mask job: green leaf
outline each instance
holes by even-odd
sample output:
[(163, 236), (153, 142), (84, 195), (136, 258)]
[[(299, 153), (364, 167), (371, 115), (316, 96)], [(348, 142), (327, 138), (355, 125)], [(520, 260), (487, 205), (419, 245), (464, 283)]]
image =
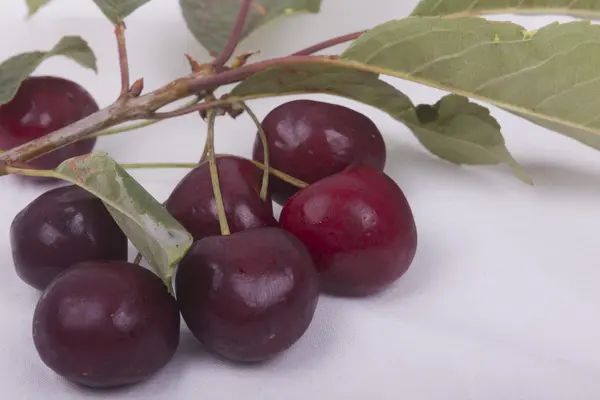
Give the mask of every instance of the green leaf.
[(488, 102), (596, 148), (600, 149), (600, 49), (600, 26), (584, 21), (548, 25), (535, 32), (529, 32), (519, 25), (476, 18), (445, 19), (426, 17), (392, 21), (379, 26), (360, 37), (342, 54), (342, 58), (355, 68), (371, 70), (420, 83), (468, 97)]
[(150, 1), (151, 0), (93, 0), (94, 2), (104, 14), (113, 24), (117, 24), (118, 22), (123, 20), (137, 9)]
[(451, 94), (446, 96), (433, 106), (427, 105), (421, 105), (416, 108), (416, 120), (411, 114), (405, 114), (403, 120), (412, 130), (422, 144), (430, 151), (441, 158), (456, 164), (477, 165), (493, 165), (504, 163), (511, 167), (518, 178), (529, 185), (533, 183), (531, 179), (512, 156), (507, 148), (498, 123), (490, 114), (488, 109), (470, 101), (465, 97)]
[(43, 6), (50, 2), (50, 0), (26, 0), (26, 1), (28, 8), (29, 16), (31, 16), (35, 13)]
[(155, 199), (117, 163), (106, 152), (95, 152), (90, 154), (69, 159), (60, 164), (56, 169), (57, 177), (71, 182), (87, 190), (102, 200), (117, 223), (135, 246), (149, 262), (162, 279), (168, 283), (175, 265), (186, 253), (193, 241), (192, 237), (177, 220), (173, 218), (159, 202)]
[(76, 36), (66, 36), (61, 39), (54, 48), (47, 52), (41, 51), (36, 51), (24, 53), (11, 57), (0, 64), (0, 105), (7, 103), (14, 97), (23, 81), (32, 74), (43, 61), (53, 56), (64, 56), (71, 59), (84, 67), (91, 69), (97, 72), (96, 58), (92, 50), (84, 40)]
[[(216, 54), (220, 52), (227, 42), (236, 20), (242, 0), (217, 1), (213, 0), (180, 0), (180, 4), (185, 21), (188, 27), (197, 40), (211, 53)], [(252, 4), (243, 33), (242, 38), (246, 38), (251, 33), (267, 23), (280, 16), (306, 12), (313, 13), (319, 12), (322, 0), (254, 0)]]
[(573, 0), (422, 0), (417, 6), (411, 15), (416, 16), (463, 16), (487, 14), (553, 14), (566, 15), (584, 18), (595, 19), (600, 18), (600, 3), (596, 0), (581, 0), (577, 1)]
[(322, 93), (344, 97), (378, 108), (409, 127), (425, 147), (441, 158), (457, 164), (486, 165), (505, 163), (511, 167), (519, 178), (527, 183), (531, 183), (531, 179), (525, 174), (506, 148), (499, 125), (486, 108), (470, 102), (464, 97), (453, 95), (447, 96), (434, 106), (422, 105), (415, 108), (409, 98), (393, 86), (379, 79), (377, 74), (359, 71), (343, 65), (313, 64), (301, 64), (293, 66), (276, 67), (254, 75), (241, 83), (231, 91), (230, 101), (241, 101), (263, 97), (308, 93)]

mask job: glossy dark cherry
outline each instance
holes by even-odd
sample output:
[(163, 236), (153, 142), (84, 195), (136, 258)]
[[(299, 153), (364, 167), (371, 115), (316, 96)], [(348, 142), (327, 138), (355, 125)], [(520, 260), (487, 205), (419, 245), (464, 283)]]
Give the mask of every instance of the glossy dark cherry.
[(305, 332), (311, 323), (318, 300), (318, 277), (315, 267), (305, 246), (291, 234), (281, 229), (269, 227), (249, 230), (226, 236), (212, 236), (196, 242), (178, 266), (175, 281), (176, 296), (183, 317), (190, 330), (206, 349), (233, 361), (242, 362), (255, 362), (267, 360), (291, 347)]
[(48, 286), (38, 303), (33, 317), (33, 340), (41, 360), (53, 371), (71, 381), (82, 385), (101, 388), (125, 385), (142, 381), (167, 364), (174, 354), (179, 342), (180, 317), (176, 302), (160, 279), (151, 272), (137, 265), (124, 262), (86, 262), (74, 266), (62, 274)]
[[(217, 158), (217, 165), (221, 190), (226, 214), (230, 229), (232, 233), (254, 228), (279, 225), (273, 215), (272, 201), (268, 199), (264, 203), (260, 198), (262, 171), (251, 162), (237, 157), (229, 156)], [(173, 191), (165, 204), (166, 209), (193, 235), (195, 240), (210, 236), (221, 234), (217, 213), (209, 167), (208, 163), (203, 163), (188, 173)]]
[(77, 186), (73, 185), (56, 188), (43, 193), (15, 216), (10, 228), (10, 240), (13, 259), (17, 273), (23, 281), (37, 289), (42, 290), (59, 274), (75, 263), (94, 260), (118, 260), (127, 261), (128, 251), (128, 243), (127, 238), (99, 199)]
[(402, 276), (411, 264), (417, 250), (417, 232), (413, 215), (409, 204), (402, 191), (394, 181), (381, 171), (362, 166), (350, 168), (343, 172), (324, 179), (304, 189), (291, 198), (282, 211), (280, 219), (281, 227), (296, 235), (309, 249), (321, 274), (323, 289), (331, 294), (349, 296), (364, 296), (381, 290)]
[[(46, 76), (34, 76), (26, 79), (21, 85), (15, 97), (7, 104), (0, 106), (0, 148), (9, 149), (45, 135), (79, 120), (99, 110), (98, 105), (88, 92), (75, 82), (61, 78)], [(30, 162), (35, 167), (41, 169), (52, 169), (66, 159), (91, 152), (96, 142), (96, 137), (77, 142), (54, 151)]]
[[(380, 132), (372, 120), (360, 113), (344, 106), (309, 100), (297, 100), (280, 105), (269, 113), (262, 123), (268, 140), (271, 166), (305, 182), (312, 183), (341, 171), (351, 165), (367, 165), (383, 171), (386, 160), (386, 150), (385, 143)], [(274, 177), (270, 184), (273, 200), (282, 205), (298, 189)], [(264, 161), (262, 144), (257, 134), (254, 145), (253, 158), (258, 161)]]

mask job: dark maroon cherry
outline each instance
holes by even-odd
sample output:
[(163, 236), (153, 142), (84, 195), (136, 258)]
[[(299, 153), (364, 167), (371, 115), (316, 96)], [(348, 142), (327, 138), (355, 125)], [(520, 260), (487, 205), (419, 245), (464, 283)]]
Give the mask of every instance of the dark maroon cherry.
[(75, 263), (94, 260), (118, 260), (127, 261), (128, 251), (128, 240), (100, 200), (85, 190), (73, 185), (53, 189), (42, 194), (16, 215), (10, 227), (10, 238), (13, 259), (17, 273), (23, 281), (37, 289), (42, 290), (58, 275)]
[[(344, 106), (309, 100), (297, 100), (280, 105), (268, 114), (262, 124), (266, 134), (270, 152), (270, 163), (272, 167), (308, 183), (312, 183), (341, 171), (351, 165), (367, 165), (383, 171), (386, 160), (386, 147), (380, 132), (372, 120), (360, 113)], [(270, 185), (273, 200), (282, 205), (298, 189), (279, 179), (273, 178)], [(254, 145), (253, 158), (258, 161), (264, 161), (262, 144), (257, 134)]]
[[(99, 110), (97, 103), (85, 89), (75, 82), (61, 78), (46, 76), (28, 77), (21, 85), (15, 97), (8, 103), (0, 106), (0, 148), (9, 149), (45, 135), (77, 121)], [(52, 169), (66, 159), (91, 152), (96, 142), (96, 138), (91, 138), (74, 143), (56, 150), (30, 162), (32, 166), (41, 169)]]
[(171, 360), (179, 343), (180, 317), (176, 302), (160, 279), (151, 272), (137, 265), (125, 262), (98, 262), (79, 263), (63, 273), (52, 282), (44, 292), (35, 309), (33, 321), (33, 340), (40, 358), (49, 368), (70, 381), (87, 386), (101, 388), (112, 387), (135, 383), (144, 380), (164, 366)]
[(210, 351), (235, 362), (257, 362), (269, 359), (291, 347), (305, 332), (311, 323), (318, 300), (318, 277), (315, 267), (305, 246), (291, 234), (278, 228), (267, 227), (245, 231), (225, 236), (212, 236), (196, 242), (178, 266), (175, 279), (175, 293), (183, 317), (192, 334)]
[[(251, 162), (234, 156), (218, 157), (217, 164), (220, 185), (226, 214), (230, 229), (232, 233), (254, 228), (278, 225), (273, 215), (272, 201), (268, 199), (264, 203), (260, 198), (262, 171)], [(188, 173), (174, 190), (166, 202), (165, 207), (193, 236), (195, 240), (210, 236), (221, 234), (217, 213), (209, 167), (209, 163), (203, 163)]]
[(292, 197), (284, 207), (280, 219), (281, 227), (296, 235), (309, 249), (320, 273), (323, 290), (334, 295), (353, 296), (363, 296), (377, 292), (398, 279), (407, 271), (415, 255), (417, 246), (417, 233), (414, 218), (409, 204), (402, 191), (392, 179), (382, 172), (369, 167), (351, 167), (343, 172), (324, 179), (302, 190)]

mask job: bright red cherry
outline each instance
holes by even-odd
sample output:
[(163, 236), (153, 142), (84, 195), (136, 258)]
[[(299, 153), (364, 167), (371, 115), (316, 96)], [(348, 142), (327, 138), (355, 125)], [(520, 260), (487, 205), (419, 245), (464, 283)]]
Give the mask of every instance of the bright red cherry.
[(401, 277), (411, 265), (417, 249), (417, 232), (412, 211), (408, 202), (398, 185), (384, 173), (373, 168), (361, 166), (351, 168), (315, 183), (294, 195), (283, 208), (280, 219), (281, 227), (296, 235), (309, 249), (321, 276), (321, 281), (324, 291), (335, 295), (350, 296), (364, 296), (380, 291)]
[[(43, 76), (36, 76), (28, 78), (23, 82), (14, 98), (6, 104), (0, 106), (0, 148), (7, 149), (15, 147), (52, 132), (77, 121), (99, 110), (97, 103), (85, 89), (73, 81), (57, 77)], [(68, 145), (38, 158), (29, 163), (33, 166), (40, 169), (53, 169), (66, 159), (91, 152), (96, 142), (96, 138), (91, 138)]]
[(36, 307), (33, 320), (33, 342), (42, 361), (57, 374), (73, 382), (91, 387), (106, 388), (136, 383), (148, 378), (171, 360), (179, 344), (180, 316), (176, 302), (160, 279), (147, 269), (131, 263), (114, 261), (110, 262), (97, 261), (77, 264), (60, 275), (45, 290)]
[[(342, 171), (350, 165), (367, 165), (383, 171), (386, 160), (386, 147), (382, 135), (371, 119), (355, 110), (339, 105), (309, 100), (295, 100), (281, 105), (271, 111), (261, 123), (266, 134), (270, 152), (270, 163), (272, 167), (308, 183), (312, 183)], [(274, 201), (282, 205), (298, 189), (274, 177), (270, 185)], [(257, 134), (254, 145), (253, 156), (254, 160), (263, 161), (263, 146)]]
[(190, 330), (206, 349), (232, 361), (241, 362), (257, 362), (269, 359), (291, 347), (307, 330), (313, 318), (319, 295), (317, 271), (306, 247), (295, 237), (282, 229), (269, 227), (249, 230), (225, 236), (211, 236), (196, 242), (179, 264), (175, 278), (175, 292), (182, 315)]
[[(219, 179), (227, 220), (232, 233), (254, 228), (279, 225), (273, 215), (272, 201), (268, 198), (264, 203), (260, 198), (262, 171), (251, 162), (242, 158), (231, 156), (217, 158), (217, 164)], [(188, 173), (176, 187), (166, 202), (165, 207), (193, 236), (195, 241), (211, 235), (221, 235), (208, 161), (198, 166)]]

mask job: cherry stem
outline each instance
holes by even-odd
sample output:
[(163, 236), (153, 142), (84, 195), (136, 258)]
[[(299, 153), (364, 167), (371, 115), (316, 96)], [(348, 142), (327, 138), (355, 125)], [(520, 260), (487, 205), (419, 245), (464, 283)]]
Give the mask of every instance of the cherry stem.
[[(283, 172), (273, 168), (269, 167), (268, 169), (269, 173), (278, 178), (300, 189), (305, 188), (309, 186), (309, 184), (303, 181), (293, 177)], [(267, 167), (263, 164), (257, 161), (253, 160), (248, 160), (258, 167), (264, 170), (267, 170)]]
[(30, 168), (22, 168), (11, 166), (5, 166), (5, 173), (26, 176), (42, 177), (59, 178), (59, 175), (53, 170), (41, 170)]
[[(209, 135), (207, 134), (202, 152), (199, 160), (199, 164), (205, 162), (208, 156), (209, 156), (209, 152), (210, 140)], [(206, 102), (214, 101), (216, 100), (214, 96), (215, 95), (211, 93), (206, 96)], [(200, 116), (203, 117), (202, 111), (199, 111)], [(214, 147), (214, 143), (213, 141), (213, 145)]]
[(125, 32), (126, 26), (123, 21), (119, 21), (115, 28), (115, 33), (117, 41), (120, 66), (121, 80), (121, 91), (119, 99), (123, 100), (128, 98), (130, 86), (130, 80), (128, 60), (127, 52), (126, 47)]
[[(158, 169), (163, 168), (167, 169), (174, 168), (194, 168), (199, 165), (196, 163), (137, 163), (133, 164), (119, 164), (126, 169)], [(294, 186), (302, 189), (308, 186), (309, 184), (305, 182), (276, 169), (269, 167), (268, 169), (270, 174)], [(221, 157), (235, 157), (250, 161), (259, 168), (263, 170), (267, 170), (266, 166), (264, 164), (257, 161), (245, 158), (240, 156), (229, 154), (219, 154), (215, 155), (217, 159)]]
[(222, 71), (223, 67), (229, 60), (232, 56), (240, 41), (247, 18), (249, 13), (252, 0), (242, 0), (242, 4), (238, 13), (236, 21), (228, 41), (222, 50), (212, 62), (213, 67), (218, 71)]
[(207, 135), (208, 149), (208, 159), (213, 190), (213, 194), (215, 199), (219, 222), (222, 235), (229, 235), (230, 231), (227, 220), (220, 185), (214, 147), (214, 137), (216, 114), (212, 109), (208, 114), (208, 131)]
[(355, 40), (367, 31), (360, 31), (352, 33), (333, 38), (319, 43), (297, 52), (292, 55), (295, 56), (302, 56), (311, 55), (319, 51), (341, 44), (351, 41)]
[(251, 118), (255, 124), (258, 130), (261, 142), (262, 142), (263, 149), (264, 167), (265, 165), (260, 193), (260, 197), (263, 202), (266, 201), (268, 193), (269, 175), (269, 161), (270, 157), (269, 152), (269, 147), (267, 137), (261, 123), (257, 117), (251, 109), (243, 102), (239, 103), (245, 111)]
[(138, 252), (133, 262), (133, 264), (137, 264), (138, 265), (140, 264), (143, 257), (141, 253), (139, 252)]
[(147, 120), (142, 122), (121, 127), (113, 128), (102, 131), (90, 136), (108, 136), (117, 134), (125, 132), (132, 131), (161, 122), (163, 120)]
[(120, 164), (120, 166), (126, 169), (155, 169), (164, 168), (175, 169), (182, 168), (180, 169), (194, 168), (198, 166), (198, 163), (181, 163), (177, 162), (171, 163), (165, 163), (157, 162), (155, 163), (140, 163)]
[(199, 162), (199, 164), (204, 162), (206, 161), (209, 154), (209, 149), (208, 151), (209, 145), (208, 140), (208, 136), (207, 136), (201, 156)]
[[(164, 120), (165, 119), (154, 119), (152, 120), (146, 120), (138, 123), (120, 127), (113, 128), (98, 132), (89, 136), (106, 136), (113, 135), (125, 132), (132, 131), (148, 126), (155, 124)], [(195, 96), (192, 100), (186, 103), (180, 108), (178, 110), (186, 109), (187, 108), (196, 105), (200, 100), (199, 96)]]

